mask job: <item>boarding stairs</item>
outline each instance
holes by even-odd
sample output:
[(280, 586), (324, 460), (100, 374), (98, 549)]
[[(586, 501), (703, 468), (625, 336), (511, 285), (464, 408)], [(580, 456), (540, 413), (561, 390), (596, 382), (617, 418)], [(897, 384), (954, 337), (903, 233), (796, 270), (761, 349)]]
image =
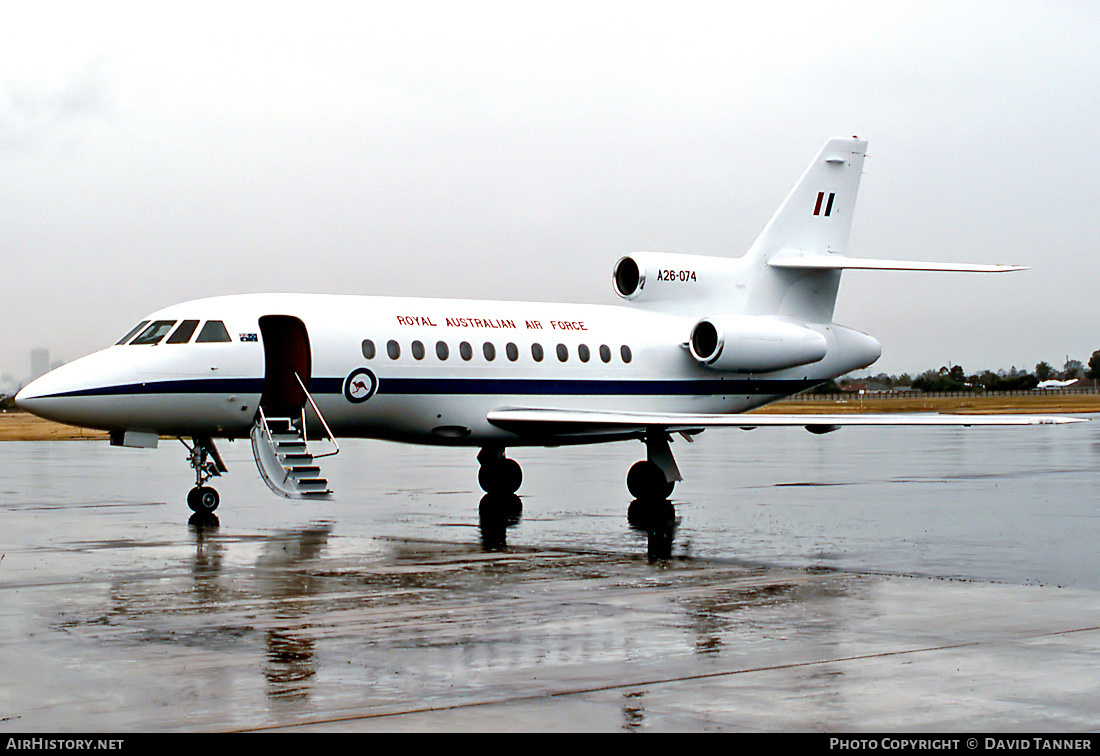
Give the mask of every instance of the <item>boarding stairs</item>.
[[(339, 447), (326, 422), (303, 384), (307, 401), (298, 417), (268, 417), (260, 407), (250, 433), (254, 457), (261, 477), (272, 491), (286, 498), (305, 499), (331, 499), (332, 493), (315, 460), (337, 454)], [(324, 437), (310, 440), (307, 436), (306, 406), (311, 407), (324, 431)], [(302, 380), (296, 375), (300, 385)]]

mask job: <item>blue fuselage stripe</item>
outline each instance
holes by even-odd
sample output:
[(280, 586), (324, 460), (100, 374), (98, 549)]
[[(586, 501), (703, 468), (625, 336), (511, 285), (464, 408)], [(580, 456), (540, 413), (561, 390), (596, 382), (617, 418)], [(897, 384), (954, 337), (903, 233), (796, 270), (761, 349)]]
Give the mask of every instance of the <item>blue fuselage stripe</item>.
[[(635, 396), (783, 395), (796, 393), (816, 385), (821, 381), (803, 380), (689, 379), (649, 380), (559, 379), (423, 378), (379, 377), (376, 395), (402, 396), (425, 395)], [(84, 389), (50, 395), (54, 397), (76, 397), (174, 394), (262, 394), (264, 383), (263, 378), (225, 378), (221, 379), (188, 379), (146, 382)], [(309, 389), (315, 394), (342, 394), (344, 378), (312, 378)]]

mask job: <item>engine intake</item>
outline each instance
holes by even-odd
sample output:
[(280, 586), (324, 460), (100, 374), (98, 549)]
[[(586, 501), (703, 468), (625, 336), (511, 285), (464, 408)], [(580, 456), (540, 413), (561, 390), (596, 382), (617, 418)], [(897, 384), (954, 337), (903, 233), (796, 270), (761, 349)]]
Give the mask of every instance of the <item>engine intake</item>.
[(827, 352), (827, 340), (823, 335), (805, 327), (770, 317), (736, 315), (702, 319), (693, 327), (689, 340), (689, 349), (693, 358), (713, 369), (732, 372), (769, 372), (817, 362), (824, 358)]

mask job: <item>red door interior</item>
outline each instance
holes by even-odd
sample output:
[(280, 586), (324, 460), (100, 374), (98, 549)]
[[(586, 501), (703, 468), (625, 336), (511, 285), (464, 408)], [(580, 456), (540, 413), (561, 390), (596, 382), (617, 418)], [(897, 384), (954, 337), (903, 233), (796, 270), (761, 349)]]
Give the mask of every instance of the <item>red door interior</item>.
[(310, 385), (311, 357), (308, 335), (304, 323), (296, 317), (285, 315), (268, 315), (260, 318), (259, 323), (265, 351), (265, 376), (261, 405), (268, 416), (297, 416), (305, 403), (305, 393), (295, 376), (299, 376), (308, 390)]

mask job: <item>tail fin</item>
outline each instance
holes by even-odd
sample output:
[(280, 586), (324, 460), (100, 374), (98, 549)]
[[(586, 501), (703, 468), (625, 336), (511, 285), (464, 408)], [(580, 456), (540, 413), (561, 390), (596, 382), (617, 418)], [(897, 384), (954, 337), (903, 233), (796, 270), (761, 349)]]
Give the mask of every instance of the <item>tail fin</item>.
[(845, 253), (866, 150), (867, 141), (854, 138), (833, 138), (827, 142), (761, 233), (746, 256), (765, 262), (780, 250), (796, 250), (815, 253)]
[(832, 254), (843, 255), (846, 249), (867, 145), (867, 141), (854, 138), (831, 138), (821, 150), (742, 259), (754, 275), (748, 291), (747, 310), (749, 314), (787, 315), (810, 321), (831, 322), (841, 272), (836, 269), (812, 270), (771, 267), (768, 263), (777, 255), (784, 257), (795, 254), (826, 255)]

